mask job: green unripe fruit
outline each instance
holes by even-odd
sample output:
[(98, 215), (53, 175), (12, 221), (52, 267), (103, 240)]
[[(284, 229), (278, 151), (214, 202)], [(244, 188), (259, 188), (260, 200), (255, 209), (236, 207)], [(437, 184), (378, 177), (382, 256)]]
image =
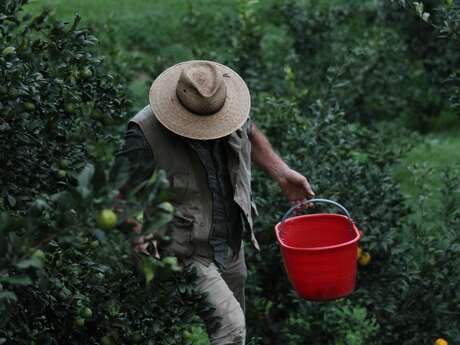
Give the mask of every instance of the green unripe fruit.
[(113, 341), (112, 341), (111, 337), (107, 336), (103, 336), (100, 340), (101, 345), (113, 345)]
[(174, 208), (171, 203), (167, 202), (162, 202), (156, 207), (162, 211), (166, 213), (168, 213), (172, 214), (174, 212)]
[(15, 54), (16, 52), (16, 51), (15, 47), (10, 46), (5, 48), (4, 48), (2, 52), (2, 55), (5, 57), (11, 56)]
[(192, 333), (190, 331), (186, 330), (184, 330), (183, 333), (183, 338), (186, 340), (190, 340), (192, 337)]
[(173, 266), (177, 265), (177, 258), (175, 257), (169, 256), (164, 258), (163, 257), (162, 261), (164, 264), (169, 266)]
[(85, 319), (83, 318), (77, 318), (75, 322), (77, 326), (82, 327), (85, 325)]
[(81, 316), (86, 319), (88, 319), (92, 317), (93, 313), (91, 309), (89, 307), (85, 307), (81, 312)]
[(62, 159), (60, 163), (60, 166), (63, 168), (69, 168), (70, 165), (70, 161), (66, 159)]
[(36, 109), (35, 105), (31, 102), (25, 102), (23, 105), (25, 110), (28, 111), (34, 111)]
[(33, 257), (38, 259), (42, 261), (44, 261), (46, 258), (45, 254), (41, 249), (37, 249), (37, 251), (36, 249), (32, 255)]
[(95, 248), (99, 247), (99, 241), (97, 240), (92, 241), (90, 242), (90, 246), (93, 248)]
[(57, 176), (61, 179), (65, 178), (67, 176), (67, 172), (65, 170), (61, 169), (59, 169), (57, 173)]
[(112, 210), (108, 209), (103, 209), (96, 217), (96, 225), (101, 229), (106, 230), (110, 230), (114, 228), (116, 226), (117, 222), (117, 216)]
[(65, 108), (68, 113), (74, 113), (76, 109), (75, 105), (71, 103), (67, 104)]
[(93, 74), (90, 68), (89, 67), (85, 67), (81, 72), (81, 76), (85, 79), (90, 79), (93, 75)]

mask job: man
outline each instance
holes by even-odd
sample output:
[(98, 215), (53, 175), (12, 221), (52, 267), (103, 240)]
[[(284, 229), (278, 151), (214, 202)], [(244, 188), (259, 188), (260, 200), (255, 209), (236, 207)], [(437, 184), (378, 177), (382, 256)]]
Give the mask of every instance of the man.
[[(257, 212), (252, 199), (251, 184), (251, 159), (278, 182), (291, 203), (297, 203), (314, 195), (306, 178), (292, 169), (274, 152), (266, 138), (249, 119), (250, 95), (247, 86), (238, 74), (226, 66), (210, 61), (188, 61), (173, 66), (165, 71), (154, 81), (150, 91), (150, 104), (136, 115), (129, 123), (123, 150), (118, 155), (116, 159), (127, 158), (135, 168), (132, 172), (132, 180), (145, 180), (158, 168), (167, 171), (174, 194), (172, 202), (175, 208), (170, 235), (173, 242), (166, 248), (155, 248), (156, 253), (168, 250), (180, 258), (184, 264), (194, 266), (198, 272), (197, 288), (207, 293), (207, 300), (215, 309), (213, 315), (201, 315), (208, 329), (211, 345), (245, 344), (245, 298), (244, 291), (246, 272), (242, 239), (247, 238), (258, 251), (259, 247), (253, 231), (253, 217)], [(142, 238), (135, 243), (134, 251), (148, 254), (149, 239)], [(212, 317), (220, 317), (219, 327), (215, 330), (210, 326)]]

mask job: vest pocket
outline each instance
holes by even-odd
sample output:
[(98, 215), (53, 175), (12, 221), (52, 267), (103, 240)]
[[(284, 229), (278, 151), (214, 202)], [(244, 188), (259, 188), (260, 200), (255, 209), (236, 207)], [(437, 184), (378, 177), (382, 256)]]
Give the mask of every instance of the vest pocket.
[(188, 257), (192, 256), (195, 250), (194, 245), (192, 241), (193, 231), (193, 225), (195, 221), (193, 216), (179, 212), (176, 212), (170, 225), (170, 230), (169, 234), (171, 237), (171, 243), (167, 249), (171, 251), (175, 255), (179, 257)]
[(186, 172), (182, 173), (179, 173), (172, 175), (170, 179), (171, 181), (171, 187), (172, 197), (173, 201), (175, 201), (179, 203), (183, 201), (184, 200), (189, 187), (189, 178)]

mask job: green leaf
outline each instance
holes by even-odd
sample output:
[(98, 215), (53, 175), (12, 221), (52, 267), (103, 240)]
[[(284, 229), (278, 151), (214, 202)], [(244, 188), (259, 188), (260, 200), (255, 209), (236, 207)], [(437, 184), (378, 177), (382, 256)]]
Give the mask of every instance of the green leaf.
[(142, 234), (144, 235), (148, 235), (163, 227), (167, 224), (173, 219), (173, 215), (168, 213), (160, 212), (158, 212), (158, 213), (154, 215), (153, 219), (149, 219), (145, 222), (143, 226), (143, 230)]
[(16, 204), (16, 200), (12, 195), (8, 194), (7, 195), (7, 201), (10, 207), (14, 207)]
[(8, 213), (4, 212), (0, 213), (0, 232), (3, 232), (4, 229), (6, 229), (9, 223), (9, 217)]
[(142, 268), (145, 278), (146, 285), (147, 285), (154, 279), (155, 271), (156, 267), (151, 257), (142, 257)]
[(43, 263), (38, 258), (32, 257), (32, 258), (21, 261), (14, 265), (18, 268), (21, 269), (34, 268), (38, 268), (38, 269), (43, 267)]
[(91, 164), (87, 164), (77, 178), (78, 184), (77, 190), (83, 199), (86, 199), (90, 194), (92, 189), (91, 186), (91, 180), (93, 176), (95, 171), (95, 167)]
[(17, 301), (17, 297), (16, 297), (15, 293), (14, 293), (10, 291), (4, 291), (0, 292), (0, 300), (4, 300), (2, 299), (13, 301)]
[(7, 283), (13, 285), (23, 285), (23, 286), (32, 284), (32, 280), (27, 276), (15, 276), (11, 277), (0, 277), (0, 282)]

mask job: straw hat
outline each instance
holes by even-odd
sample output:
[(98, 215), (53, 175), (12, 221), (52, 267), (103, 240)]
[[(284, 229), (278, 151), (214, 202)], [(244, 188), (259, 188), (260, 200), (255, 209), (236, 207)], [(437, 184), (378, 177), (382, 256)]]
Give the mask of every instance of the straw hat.
[(149, 95), (151, 109), (161, 124), (171, 131), (181, 136), (189, 138), (203, 140), (220, 138), (228, 135), (242, 126), (248, 118), (250, 107), (250, 96), (248, 88), (242, 78), (230, 68), (216, 62), (199, 60), (194, 60), (177, 64), (162, 72), (154, 81), (151, 87)]

